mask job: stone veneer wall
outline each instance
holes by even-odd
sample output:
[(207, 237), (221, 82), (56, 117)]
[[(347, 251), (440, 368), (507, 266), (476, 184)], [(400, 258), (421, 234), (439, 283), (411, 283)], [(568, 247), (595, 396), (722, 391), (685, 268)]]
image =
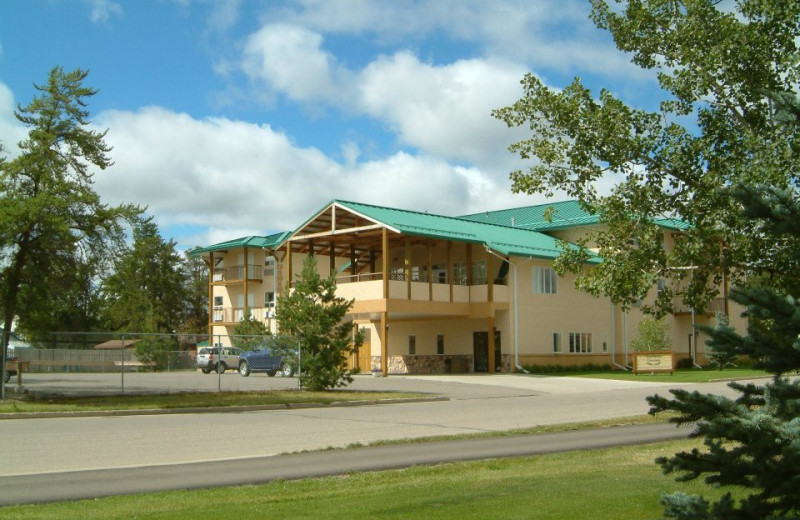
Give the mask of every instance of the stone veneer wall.
[[(456, 373), (468, 373), (473, 371), (473, 356), (469, 355), (415, 355), (413, 356), (389, 356), (388, 363), (388, 370), (389, 374), (433, 374)], [(373, 356), (371, 360), (371, 370), (374, 372), (380, 372), (381, 368), (381, 360), (380, 356)]]

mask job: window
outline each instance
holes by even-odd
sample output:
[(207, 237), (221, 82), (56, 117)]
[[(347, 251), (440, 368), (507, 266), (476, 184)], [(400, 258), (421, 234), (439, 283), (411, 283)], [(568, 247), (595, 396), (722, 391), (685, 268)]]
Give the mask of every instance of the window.
[(217, 308), (222, 307), (223, 305), (223, 297), (221, 296), (214, 296), (214, 307)]
[(453, 285), (467, 285), (467, 270), (465, 262), (453, 262)]
[(562, 341), (561, 334), (557, 332), (556, 332), (554, 333), (553, 334), (553, 352), (556, 353), (561, 353), (562, 351)]
[(431, 280), (435, 283), (443, 284), (447, 283), (447, 265), (432, 265), (432, 276)]
[(436, 337), (436, 350), (437, 354), (441, 355), (444, 354), (444, 335), (440, 334), (439, 333)]
[(408, 338), (408, 349), (409, 355), (416, 355), (416, 339), (415, 335), (409, 335)]
[(275, 257), (265, 257), (264, 277), (274, 276), (275, 268)]
[(557, 275), (552, 268), (546, 267), (534, 266), (532, 269), (532, 289), (534, 294), (557, 294)]
[(657, 291), (659, 295), (667, 289), (667, 281), (664, 279), (658, 279), (657, 282)]
[(592, 353), (592, 333), (569, 333), (569, 353)]
[(273, 292), (266, 292), (265, 295), (265, 307), (270, 308), (275, 307), (275, 293)]
[(486, 265), (486, 261), (478, 261), (473, 263), (472, 268), (472, 285), (482, 285), (487, 283)]

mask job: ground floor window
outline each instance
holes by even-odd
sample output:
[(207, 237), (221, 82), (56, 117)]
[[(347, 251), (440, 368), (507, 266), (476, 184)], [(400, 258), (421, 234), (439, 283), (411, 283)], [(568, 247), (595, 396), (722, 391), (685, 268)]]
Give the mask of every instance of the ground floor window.
[(561, 353), (562, 351), (562, 342), (561, 333), (557, 332), (553, 333), (553, 352), (556, 353)]
[(416, 339), (415, 335), (409, 335), (408, 338), (408, 351), (409, 355), (416, 355)]
[(438, 355), (444, 354), (444, 335), (439, 333), (436, 337), (436, 349)]
[(569, 335), (569, 353), (592, 353), (592, 333), (575, 333), (571, 332)]

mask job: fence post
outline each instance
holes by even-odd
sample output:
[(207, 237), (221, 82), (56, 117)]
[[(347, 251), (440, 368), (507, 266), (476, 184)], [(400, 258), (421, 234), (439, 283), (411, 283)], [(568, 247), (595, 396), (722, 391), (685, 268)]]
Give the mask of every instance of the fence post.
[(122, 351), (121, 360), (121, 393), (124, 394), (125, 390), (124, 383), (125, 361), (125, 338), (124, 333), (121, 337), (121, 353)]

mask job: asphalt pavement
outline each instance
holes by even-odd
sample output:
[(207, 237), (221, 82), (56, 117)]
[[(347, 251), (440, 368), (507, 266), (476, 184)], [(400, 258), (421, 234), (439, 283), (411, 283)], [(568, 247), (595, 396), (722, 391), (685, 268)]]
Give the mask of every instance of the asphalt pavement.
[[(122, 417), (82, 417), (0, 420), (0, 503), (73, 499), (143, 491), (264, 482), (274, 478), (294, 478), (462, 459), (531, 454), (533, 449), (549, 449), (544, 437), (498, 438), (440, 444), (415, 443), (410, 445), (298, 453), (381, 441), (500, 431), (544, 425), (626, 417), (647, 413), (646, 396), (667, 391), (673, 384), (648, 381), (615, 381), (497, 374), (493, 375), (411, 376), (380, 378), (359, 375), (350, 387), (357, 390), (416, 391), (447, 397), (444, 401), (365, 406), (346, 406), (225, 413), (212, 412)], [(146, 392), (179, 390), (200, 385), (214, 385), (214, 379), (251, 388), (296, 387), (296, 378), (241, 377), (232, 372), (221, 376), (187, 373), (179, 374), (145, 374), (127, 381)], [(627, 429), (618, 426), (594, 433), (578, 434), (558, 450), (597, 447), (595, 435), (609, 445), (656, 440), (687, 434), (668, 425), (634, 430), (643, 434), (635, 441), (626, 441)], [(52, 390), (60, 385), (74, 389), (80, 386), (68, 374), (31, 374), (25, 385)], [(111, 393), (115, 382), (82, 374), (78, 379), (93, 392), (107, 384)], [(725, 384), (681, 385), (712, 393), (728, 393)]]
[(533, 435), (390, 445), (282, 455), (174, 464), (66, 472), (59, 472), (0, 477), (0, 505), (74, 500), (169, 490), (190, 489), (265, 483), (277, 479), (295, 479), (343, 474), (356, 471), (371, 471), (448, 462), (534, 455), (563, 451), (593, 449), (685, 438), (690, 430), (665, 424), (636, 425)]

